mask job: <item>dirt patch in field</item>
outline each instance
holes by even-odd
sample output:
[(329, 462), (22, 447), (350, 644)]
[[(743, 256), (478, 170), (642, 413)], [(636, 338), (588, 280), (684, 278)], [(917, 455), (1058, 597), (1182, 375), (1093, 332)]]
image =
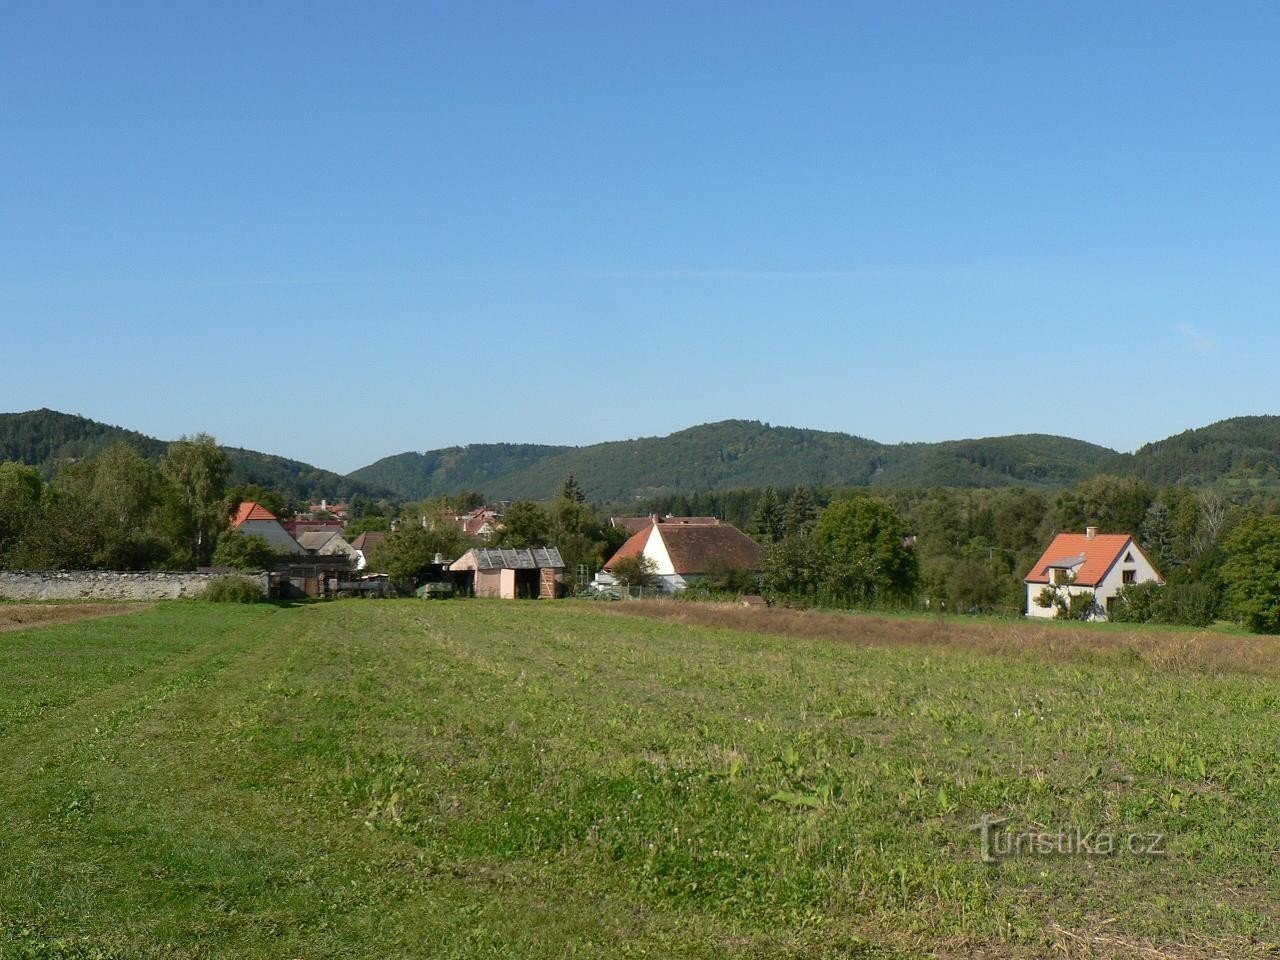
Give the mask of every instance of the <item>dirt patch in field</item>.
[(152, 608), (153, 604), (124, 604), (85, 603), (81, 604), (0, 604), (0, 632), (69, 622), (78, 620), (99, 618), (139, 613)]
[(642, 600), (599, 606), (609, 614), (641, 616), (695, 625), (786, 636), (827, 639), (874, 646), (940, 646), (992, 653), (1038, 653), (1057, 660), (1099, 659), (1140, 662), (1156, 666), (1280, 675), (1280, 638), (1234, 634), (1212, 630), (1168, 630), (1147, 626), (1125, 628), (1118, 625), (1012, 622), (942, 617), (880, 617), (876, 615), (659, 600)]

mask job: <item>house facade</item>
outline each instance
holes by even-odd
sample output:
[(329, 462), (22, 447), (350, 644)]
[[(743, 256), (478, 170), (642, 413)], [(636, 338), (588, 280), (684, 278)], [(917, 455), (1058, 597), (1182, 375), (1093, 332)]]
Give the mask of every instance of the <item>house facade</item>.
[(1041, 598), (1047, 590), (1068, 602), (1083, 593), (1093, 593), (1095, 610), (1090, 619), (1105, 620), (1121, 588), (1133, 584), (1153, 581), (1163, 585), (1163, 576), (1129, 534), (1105, 534), (1089, 526), (1083, 534), (1059, 533), (1025, 578), (1027, 617), (1053, 618), (1057, 611), (1055, 605), (1043, 606)]
[(275, 552), (285, 554), (299, 554), (303, 552), (299, 544), (288, 532), (274, 514), (256, 502), (248, 501), (241, 503), (231, 522), (231, 529), (247, 535), (261, 536)]
[(652, 517), (632, 535), (604, 566), (604, 571), (611, 574), (614, 565), (623, 558), (644, 557), (651, 562), (660, 585), (665, 592), (673, 593), (684, 589), (713, 571), (735, 569), (759, 572), (763, 552), (758, 544), (732, 524), (713, 518), (698, 517), (686, 518), (669, 517), (662, 519)]

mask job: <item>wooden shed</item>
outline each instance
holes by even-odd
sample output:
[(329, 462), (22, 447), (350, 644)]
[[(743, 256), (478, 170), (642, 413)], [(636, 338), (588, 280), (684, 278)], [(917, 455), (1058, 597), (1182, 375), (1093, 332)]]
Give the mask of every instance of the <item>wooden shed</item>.
[(563, 582), (565, 566), (557, 547), (510, 548), (489, 548), (477, 547), (469, 550), (449, 567), (451, 571), (463, 574), (462, 590), (478, 597), (510, 599), (525, 598), (556, 598)]

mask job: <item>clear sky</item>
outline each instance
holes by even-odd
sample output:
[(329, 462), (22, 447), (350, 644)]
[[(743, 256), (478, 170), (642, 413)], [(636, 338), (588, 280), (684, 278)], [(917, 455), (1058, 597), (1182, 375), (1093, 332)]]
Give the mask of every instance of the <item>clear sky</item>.
[(224, 441), (347, 471), (394, 452), (485, 441), (582, 443), (664, 433), (709, 420), (740, 418), (850, 432), (889, 442), (1051, 431), (1125, 449), (1227, 416), (1280, 411), (1280, 3), (1124, 3), (342, 3), (3, 3), (0, 12), (0, 411), (53, 407), (167, 438), (204, 429)]

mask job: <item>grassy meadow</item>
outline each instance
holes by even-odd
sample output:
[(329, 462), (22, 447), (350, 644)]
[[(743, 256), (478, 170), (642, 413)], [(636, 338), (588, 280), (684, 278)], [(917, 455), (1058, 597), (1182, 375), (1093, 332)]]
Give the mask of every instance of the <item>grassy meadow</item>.
[[(291, 606), (166, 603), (135, 614), (0, 632), (0, 958), (699, 957), (1273, 957), (1280, 953), (1280, 665), (1259, 645), (1234, 658), (1228, 647), (1267, 641), (1112, 628), (1085, 640), (999, 623), (956, 634), (927, 620), (749, 621), (703, 609), (699, 623), (644, 604), (349, 601)], [(984, 863), (977, 821), (1004, 817), (1005, 832), (1160, 837), (1158, 852), (1044, 853), (1025, 849)]]

